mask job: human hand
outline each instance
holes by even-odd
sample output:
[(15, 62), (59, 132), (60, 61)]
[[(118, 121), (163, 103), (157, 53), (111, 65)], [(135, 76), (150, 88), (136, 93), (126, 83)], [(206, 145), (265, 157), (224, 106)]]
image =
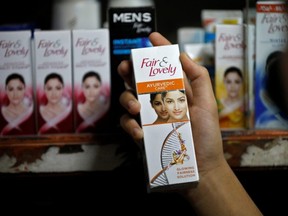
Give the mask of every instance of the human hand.
[[(200, 181), (197, 187), (190, 187), (185, 190), (180, 190), (194, 208), (197, 215), (263, 215), (251, 199), (237, 178), (228, 164), (224, 156), (221, 132), (219, 124), (218, 109), (212, 86), (210, 77), (207, 69), (195, 63), (185, 54), (181, 52), (180, 59), (184, 73), (184, 77), (185, 87), (189, 110), (197, 162)], [(140, 126), (134, 118), (140, 113), (141, 105), (136, 99), (132, 84), (132, 66), (130, 61), (124, 61), (119, 64), (118, 71), (127, 85), (128, 89), (122, 93), (119, 100), (122, 105), (129, 112), (121, 117), (120, 122), (123, 129), (138, 143), (143, 139), (143, 132)], [(154, 32), (150, 34), (150, 40), (154, 46), (168, 45), (171, 43), (159, 33)]]
[[(187, 97), (193, 136), (199, 173), (202, 175), (220, 165), (225, 160), (223, 154), (221, 132), (219, 124), (217, 104), (214, 95), (209, 74), (207, 69), (195, 63), (185, 54), (181, 52), (180, 59), (184, 72), (185, 89)], [(141, 105), (135, 97), (134, 87), (132, 84), (132, 65), (130, 61), (124, 60), (118, 65), (118, 72), (129, 88), (120, 95), (120, 104), (129, 112), (121, 117), (120, 122), (122, 127), (137, 143), (141, 143), (143, 136), (143, 132), (135, 117), (140, 113)], [(149, 38), (154, 46), (168, 45), (171, 44), (167, 39), (157, 32), (155, 32), (150, 34)]]

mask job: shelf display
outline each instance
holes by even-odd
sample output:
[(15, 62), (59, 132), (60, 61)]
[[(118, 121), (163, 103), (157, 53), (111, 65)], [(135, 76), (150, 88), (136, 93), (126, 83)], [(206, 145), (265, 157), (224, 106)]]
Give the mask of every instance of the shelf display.
[[(13, 136), (0, 137), (0, 172), (54, 172), (87, 171), (110, 170), (120, 166), (125, 162), (129, 150), (122, 150), (123, 145), (126, 147), (133, 143), (121, 130), (117, 120), (119, 116), (114, 109), (108, 113), (113, 117), (109, 117), (99, 133), (95, 134), (88, 133), (78, 134), (71, 133), (67, 134), (31, 135), (17, 137)], [(288, 134), (287, 130), (255, 130), (251, 127), (246, 130), (241, 130), (223, 131), (224, 149), (225, 154), (230, 165), (235, 168), (247, 167), (250, 168), (254, 167), (258, 168), (265, 167), (287, 167), (288, 163), (286, 158)], [(155, 1), (154, 5), (156, 9), (155, 20), (158, 23), (157, 30), (162, 31), (173, 43), (177, 41), (176, 38), (177, 28), (188, 23), (187, 18), (181, 18), (182, 11), (178, 18), (184, 21), (180, 22), (173, 20), (173, 16), (163, 15), (164, 11), (156, 8), (160, 8), (160, 1)], [(114, 76), (112, 79), (111, 90), (113, 99), (112, 106), (116, 105), (120, 91), (113, 89), (116, 84), (120, 86), (118, 78)], [(197, 22), (199, 28), (200, 24), (200, 13), (191, 15), (190, 22), (192, 26)], [(50, 28), (50, 23), (46, 20), (51, 18), (51, 15), (41, 19), (43, 28)], [(31, 19), (26, 18), (22, 21), (38, 20), (33, 16), (41, 16), (39, 11), (34, 13)], [(243, 5), (243, 1), (237, 1), (236, 7), (241, 8)], [(195, 8), (200, 8), (203, 6), (198, 3), (193, 3)], [(54, 165), (62, 161), (64, 163), (62, 167)], [(117, 66), (115, 65), (111, 68), (114, 74)], [(141, 42), (148, 46), (148, 42), (145, 39)], [(73, 168), (66, 163), (65, 160), (73, 164)], [(88, 166), (92, 161), (97, 161), (92, 166)], [(171, 7), (171, 2), (167, 0), (167, 6)], [(101, 7), (107, 8), (104, 1)], [(183, 10), (192, 9), (186, 8), (183, 2)], [(2, 19), (3, 22), (9, 20), (7, 17)], [(198, 15), (198, 21), (192, 17)], [(218, 7), (222, 7), (224, 3), (220, 3)], [(119, 39), (117, 43), (124, 42)], [(211, 3), (213, 8), (215, 3)], [(114, 123), (109, 124), (110, 120)], [(179, 4), (174, 7), (180, 7)], [(16, 18), (11, 19), (13, 22)], [(114, 42), (117, 42), (116, 37)]]

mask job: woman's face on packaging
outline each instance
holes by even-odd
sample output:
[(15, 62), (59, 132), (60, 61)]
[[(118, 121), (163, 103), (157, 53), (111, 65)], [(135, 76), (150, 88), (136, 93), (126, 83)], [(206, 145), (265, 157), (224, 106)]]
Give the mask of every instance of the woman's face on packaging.
[(168, 92), (164, 98), (164, 103), (167, 110), (171, 119), (177, 120), (181, 120), (186, 117), (187, 111), (187, 102), (186, 95), (180, 91), (176, 90), (177, 91), (172, 91)]
[(9, 81), (6, 87), (6, 93), (11, 104), (16, 105), (20, 104), (23, 100), (25, 92), (25, 85), (18, 79), (13, 79)]
[(227, 94), (231, 97), (238, 97), (240, 93), (240, 91), (242, 87), (242, 78), (236, 73), (238, 72), (229, 72), (224, 79), (224, 83), (227, 91)]
[(83, 91), (83, 93), (87, 101), (93, 102), (99, 98), (101, 88), (101, 84), (99, 80), (96, 77), (92, 76), (85, 79), (82, 85)]
[(44, 87), (46, 96), (49, 103), (55, 104), (59, 103), (62, 97), (63, 93), (63, 84), (57, 78), (53, 78), (53, 79), (48, 80)]
[(166, 120), (169, 118), (169, 115), (163, 103), (161, 96), (161, 94), (157, 94), (152, 102), (152, 106), (154, 109), (159, 118)]

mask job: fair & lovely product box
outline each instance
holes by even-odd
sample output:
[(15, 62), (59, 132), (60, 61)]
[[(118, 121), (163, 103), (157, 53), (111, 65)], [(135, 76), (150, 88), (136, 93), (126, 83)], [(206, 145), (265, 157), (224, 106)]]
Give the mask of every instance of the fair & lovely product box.
[[(75, 131), (78, 133), (95, 133), (99, 132), (99, 126), (103, 127), (103, 124), (107, 122), (107, 121), (103, 119), (108, 111), (110, 104), (110, 93), (111, 89), (110, 72), (110, 59), (109, 36), (109, 29), (102, 29), (80, 30), (78, 29), (72, 30), (73, 62), (73, 81), (74, 103)], [(100, 119), (102, 124), (99, 123)]]
[(6, 31), (0, 32), (0, 107), (0, 136), (32, 135), (36, 133), (35, 122), (35, 103), (33, 91), (31, 44), (31, 30), (21, 30), (19, 31)]
[(245, 50), (244, 29), (244, 25), (217, 24), (216, 27), (215, 50), (215, 92), (218, 105), (220, 126), (222, 130), (228, 130), (243, 129), (246, 127), (245, 106), (245, 71), (244, 56)]
[[(198, 169), (195, 156), (194, 143), (192, 135), (192, 131), (184, 84), (183, 72), (179, 57), (179, 45), (171, 45), (133, 49), (131, 51), (134, 73), (134, 77), (138, 99), (141, 104), (140, 118), (144, 133), (144, 143), (146, 162), (149, 180), (148, 189), (152, 191), (166, 187), (170, 187), (179, 186), (186, 183), (195, 183), (199, 181)], [(169, 118), (160, 124), (155, 122), (156, 115), (150, 100), (152, 94), (159, 94), (160, 96), (157, 102), (158, 105), (163, 105), (162, 110), (166, 110)]]
[(69, 30), (48, 30), (46, 31), (38, 31), (34, 32), (35, 70), (37, 97), (37, 118), (38, 134), (49, 134), (70, 133), (74, 132), (74, 126), (72, 108), (73, 108), (72, 87), (72, 76), (71, 31)]
[(256, 47), (255, 80), (255, 129), (288, 129), (288, 118), (281, 108), (281, 104), (286, 101), (284, 97), (281, 81), (284, 79), (281, 76), (281, 71), (279, 65), (281, 57), (287, 45), (287, 34), (288, 24), (287, 22), (288, 18), (285, 1), (257, 1), (256, 8)]

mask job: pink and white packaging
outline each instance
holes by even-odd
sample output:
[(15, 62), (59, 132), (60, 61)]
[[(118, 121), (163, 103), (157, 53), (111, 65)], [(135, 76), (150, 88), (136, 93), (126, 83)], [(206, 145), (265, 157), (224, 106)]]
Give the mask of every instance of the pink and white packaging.
[(31, 49), (31, 31), (10, 31), (0, 32), (0, 108), (1, 106), (0, 115), (0, 136), (15, 135), (32, 135), (36, 133), (35, 116), (35, 102), (33, 92), (32, 70)]
[[(107, 112), (110, 106), (110, 94), (111, 90), (110, 71), (110, 59), (109, 36), (109, 29), (104, 29), (82, 30), (72, 30), (73, 62), (73, 84), (75, 127), (76, 125), (75, 131), (78, 133), (98, 133), (96, 126), (99, 120), (103, 119)], [(89, 110), (93, 110), (93, 112), (89, 112)]]
[[(34, 32), (35, 70), (37, 97), (37, 116), (38, 134), (49, 134), (70, 133), (74, 132), (72, 90), (72, 73), (71, 30), (48, 30), (46, 31), (38, 31)], [(50, 81), (48, 86), (46, 81)]]

